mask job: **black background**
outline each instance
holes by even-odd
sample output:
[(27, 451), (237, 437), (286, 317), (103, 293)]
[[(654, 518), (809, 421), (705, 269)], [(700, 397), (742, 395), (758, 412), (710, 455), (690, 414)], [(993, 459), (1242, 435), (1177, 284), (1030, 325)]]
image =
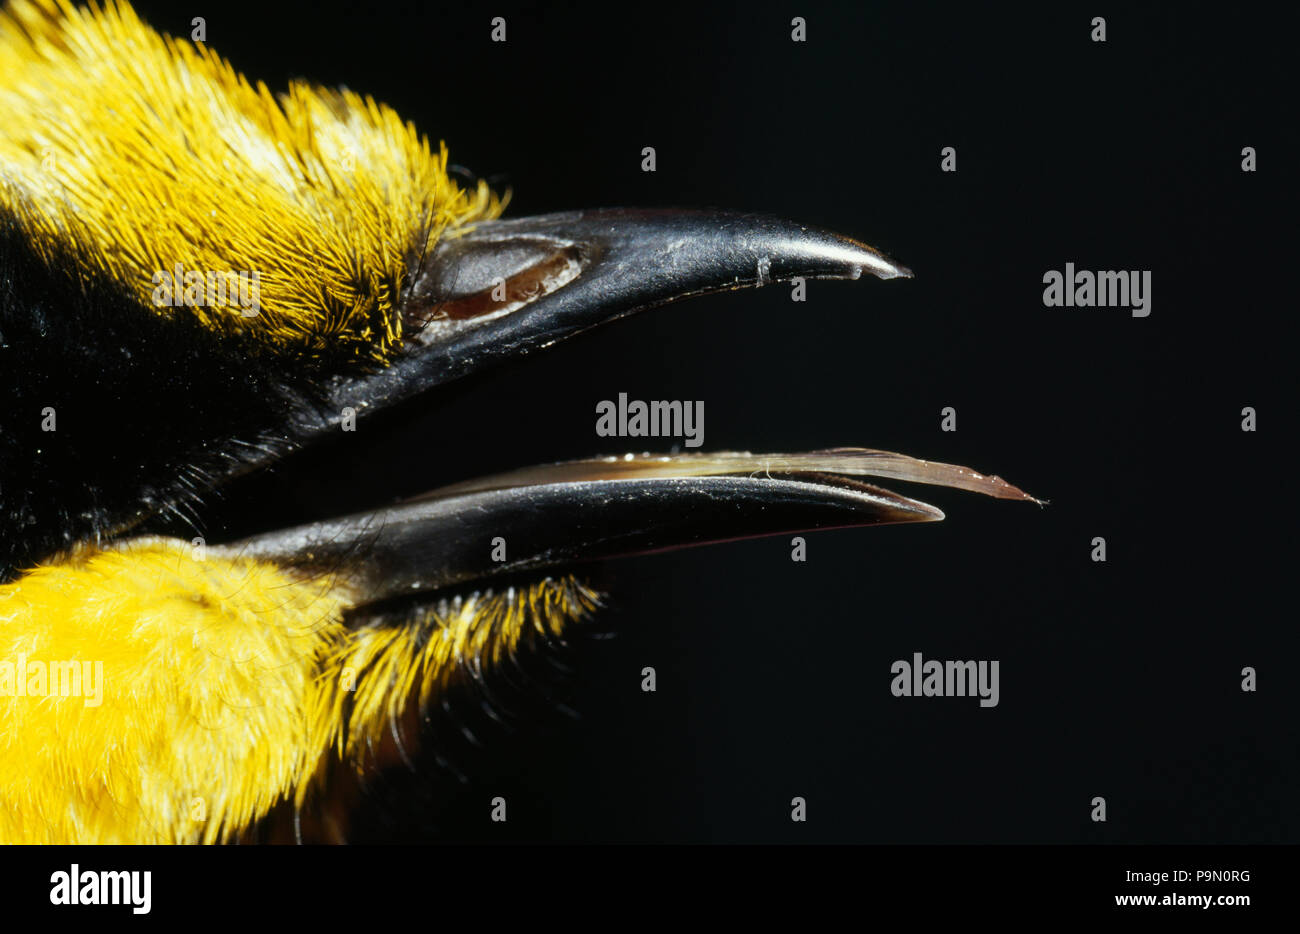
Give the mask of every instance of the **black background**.
[[(208, 43), (248, 75), (278, 89), (294, 76), (375, 95), (450, 147), (453, 161), (513, 192), (510, 216), (598, 206), (714, 206), (779, 214), (862, 238), (915, 269), (914, 281), (809, 284), (808, 302), (792, 304), (788, 286), (695, 299), (612, 325), (368, 423), (319, 459), (231, 489), (216, 532), (233, 535), (376, 505), (487, 471), (625, 450), (594, 432), (596, 401), (618, 397), (704, 400), (707, 450), (793, 451), (848, 444), (884, 448), (997, 473), (1052, 503), (1044, 509), (929, 488), (905, 490), (945, 509), (944, 524), (811, 534), (806, 564), (792, 563), (786, 537), (623, 561), (598, 572), (612, 602), (601, 622), (615, 639), (575, 639), (572, 676), (546, 715), (468, 755), (468, 784), (416, 775), (431, 799), (405, 811), (410, 775), (376, 784), (388, 815), (358, 826), (361, 839), (794, 842), (1278, 842), (1298, 839), (1295, 610), (1291, 602), (1294, 404), (1291, 341), (1293, 228), (1280, 224), (1294, 157), (1294, 83), (1280, 25), (1242, 9), (1146, 11), (1055, 3), (1048, 8), (804, 3), (587, 8), (571, 5), (205, 3), (193, 9), (143, 2), (137, 8), (155, 28), (188, 37), (193, 14), (206, 17)], [(1000, 660), (1001, 705), (982, 710), (973, 699), (894, 699), (889, 664), (918, 650), (928, 657)], [(1152, 270), (1152, 312), (1044, 308), (1042, 275), (1069, 262), (1080, 268)], [(489, 821), (492, 796), (508, 798), (509, 822)], [(488, 41), (494, 15), (507, 17), (508, 42)], [(1258, 149), (1259, 172), (1240, 171), (1242, 146)], [(1244, 405), (1259, 410), (1259, 432), (1239, 430)], [(1107, 42), (1090, 42), (1092, 16), (1107, 16)], [(1245, 665), (1259, 670), (1258, 693), (1239, 690)], [(939, 171), (942, 147), (957, 148), (958, 172)], [(793, 15), (807, 18), (808, 42), (789, 40)], [(640, 692), (642, 667), (657, 668), (658, 692)], [(808, 799), (808, 822), (789, 820), (794, 795)], [(658, 172), (640, 171), (642, 147), (656, 147)], [(1108, 800), (1108, 822), (1089, 820), (1095, 795)], [(942, 407), (957, 409), (957, 432), (940, 431)], [(1089, 560), (1096, 535), (1107, 538), (1108, 562)]]

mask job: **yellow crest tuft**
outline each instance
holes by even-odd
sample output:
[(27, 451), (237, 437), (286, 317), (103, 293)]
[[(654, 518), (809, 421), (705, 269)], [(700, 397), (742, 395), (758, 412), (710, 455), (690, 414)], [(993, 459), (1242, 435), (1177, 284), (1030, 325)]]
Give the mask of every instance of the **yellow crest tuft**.
[(332, 91), (297, 82), (277, 98), (261, 82), (254, 86), (203, 45), (161, 36), (145, 25), (125, 2), (78, 10), (64, 0), (14, 0), (0, 19), (0, 209), (15, 217), (47, 262), (69, 266), (83, 277), (110, 277), (162, 315), (183, 305), (218, 334), (246, 333), (273, 352), (358, 361), (385, 361), (401, 343), (403, 325), (398, 308), (405, 277), (443, 230), (499, 215), (503, 204), (481, 181), (473, 191), (464, 191), (448, 177), (446, 147), (432, 151), (427, 140), (389, 108), (349, 91)]

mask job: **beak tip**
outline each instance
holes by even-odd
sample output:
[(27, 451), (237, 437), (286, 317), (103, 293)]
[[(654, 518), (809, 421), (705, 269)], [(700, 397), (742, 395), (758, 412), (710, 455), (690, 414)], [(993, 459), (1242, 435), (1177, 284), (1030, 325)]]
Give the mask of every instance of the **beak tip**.
[(940, 509), (931, 504), (913, 501), (909, 505), (912, 510), (904, 522), (924, 524), (928, 523), (941, 522), (946, 519), (946, 514)]
[(897, 264), (891, 264), (889, 267), (875, 272), (878, 278), (885, 280), (900, 278), (909, 279), (914, 278), (914, 274), (910, 268)]
[(857, 280), (865, 272), (883, 280), (899, 278), (913, 278), (913, 271), (908, 267), (901, 264), (874, 248), (855, 240), (849, 240), (850, 254), (846, 259), (850, 269), (849, 279)]
[(910, 279), (914, 277), (913, 271), (908, 267), (896, 262), (883, 254), (873, 251), (871, 264), (867, 268), (880, 279), (885, 280), (899, 278)]

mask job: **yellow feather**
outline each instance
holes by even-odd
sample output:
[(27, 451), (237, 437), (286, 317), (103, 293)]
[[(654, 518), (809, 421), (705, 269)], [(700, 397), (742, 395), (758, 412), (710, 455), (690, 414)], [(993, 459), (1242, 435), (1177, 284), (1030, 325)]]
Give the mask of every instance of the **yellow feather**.
[[(530, 632), (553, 635), (596, 608), (597, 595), (568, 578), (495, 595), (477, 595), (400, 625), (351, 628), (343, 620), (353, 596), (336, 581), (300, 578), (267, 563), (206, 556), (177, 539), (147, 539), (77, 555), (60, 564), (34, 569), (0, 592), (0, 843), (107, 843), (227, 841), (284, 799), (308, 805), (323, 765), (336, 753), (360, 765), (361, 754), (414, 699), (426, 704), (466, 659), (477, 659), (486, 671), (517, 649)], [(82, 682), (80, 694), (58, 692), (70, 682), (50, 674), (70, 660), (103, 671), (96, 700), (93, 675)]]
[(473, 191), (462, 190), (449, 178), (445, 146), (434, 152), (412, 125), (368, 97), (295, 83), (278, 98), (263, 84), (252, 85), (205, 45), (161, 36), (142, 23), (125, 2), (79, 10), (63, 0), (15, 0), (0, 17), (0, 206), (20, 219), (29, 237), (48, 262), (86, 277), (111, 277), (160, 315), (176, 311), (158, 304), (160, 284), (171, 283), (176, 268), (202, 275), (257, 274), (256, 315), (228, 296), (201, 290), (191, 312), (220, 334), (247, 334), (273, 353), (379, 363), (390, 358), (403, 339), (399, 303), (406, 276), (443, 231), (500, 214), (502, 203), (481, 181)]
[[(17, 219), (47, 264), (81, 278), (115, 280), (156, 315), (191, 313), (218, 335), (250, 337), (258, 346), (301, 362), (315, 357), (381, 364), (403, 340), (399, 301), (414, 267), (438, 236), (500, 213), (503, 203), (482, 183), (466, 192), (449, 179), (445, 147), (436, 151), (394, 112), (369, 98), (295, 83), (280, 97), (249, 83), (206, 47), (154, 34), (124, 2), (78, 10), (62, 0), (14, 0), (0, 18), (0, 209)], [(212, 842), (230, 839), (282, 801), (308, 804), (328, 761), (338, 755), (360, 766), (363, 752), (411, 702), (427, 703), (469, 658), (489, 669), (536, 632), (550, 635), (594, 609), (597, 595), (568, 578), (452, 602), (396, 624), (348, 625), (354, 594), (334, 579), (309, 579), (267, 563), (198, 554), (184, 542), (155, 538), (82, 551), (56, 564), (35, 568), (0, 590), (0, 842)], [(248, 317), (232, 295), (178, 309), (157, 304), (157, 280), (179, 266), (184, 272), (258, 274), (257, 314)]]

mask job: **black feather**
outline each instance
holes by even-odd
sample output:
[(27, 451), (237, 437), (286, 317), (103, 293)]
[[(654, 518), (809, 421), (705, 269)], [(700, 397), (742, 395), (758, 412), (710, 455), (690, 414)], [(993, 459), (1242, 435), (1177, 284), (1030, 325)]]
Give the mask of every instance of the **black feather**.
[[(290, 413), (318, 398), (319, 375), (271, 360), (241, 339), (222, 338), (203, 328), (184, 307), (158, 313), (112, 282), (81, 282), (72, 263), (46, 262), (35, 252), (15, 218), (0, 214), (0, 582), (79, 543), (100, 541), (132, 528), (155, 514), (168, 513), (195, 528), (203, 498), (215, 483), (268, 449), (288, 446), (285, 429)], [(54, 431), (43, 429), (52, 408)]]

